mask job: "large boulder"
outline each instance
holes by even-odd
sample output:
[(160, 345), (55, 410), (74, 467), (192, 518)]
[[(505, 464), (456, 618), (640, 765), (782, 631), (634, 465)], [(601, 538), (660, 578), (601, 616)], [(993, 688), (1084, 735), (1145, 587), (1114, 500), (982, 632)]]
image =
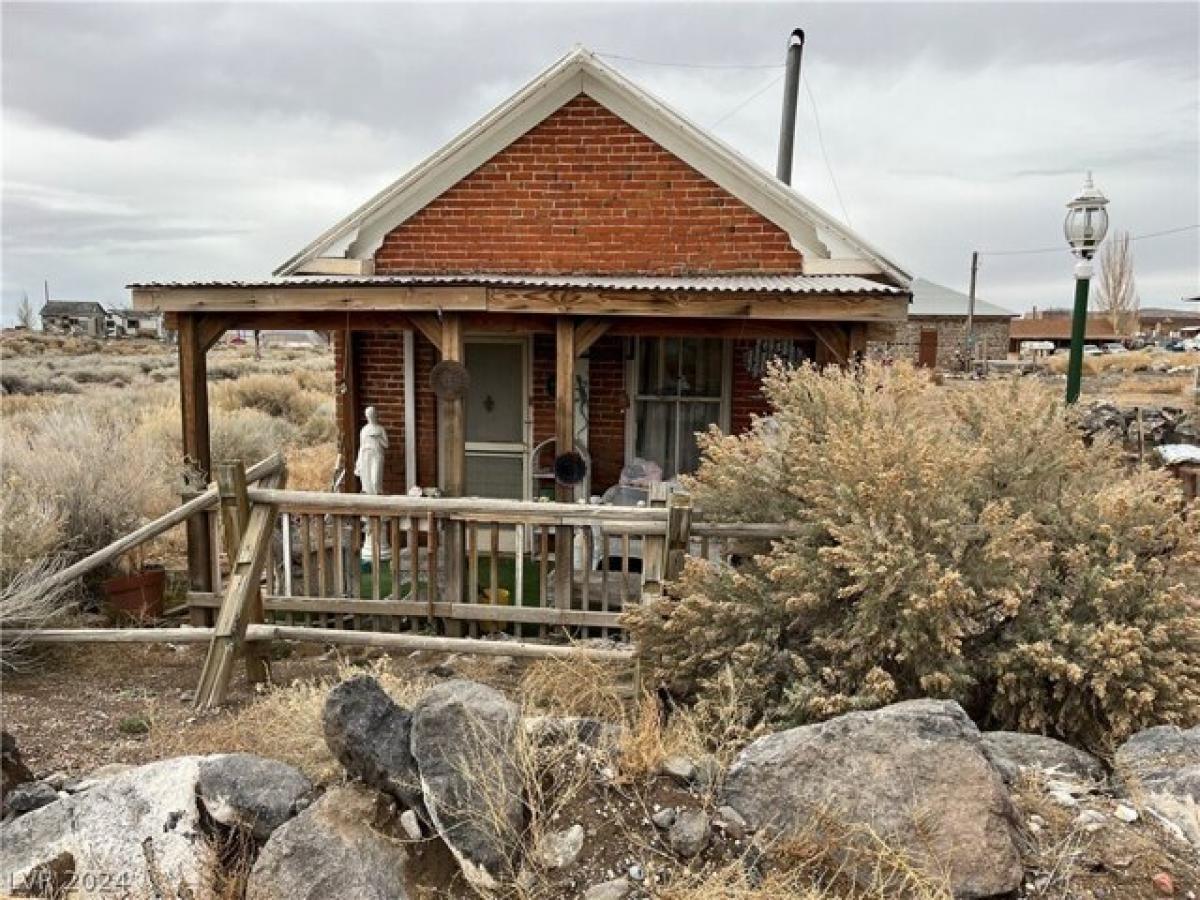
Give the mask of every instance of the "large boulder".
[(338, 684), (329, 694), (323, 712), (323, 729), (326, 742), (333, 754), (351, 776), (394, 797), (409, 808), (424, 812), (419, 775), (415, 761), (410, 750), (411, 714), (392, 700), (375, 679), (369, 676), (358, 676)]
[(200, 763), (198, 779), (198, 792), (207, 813), (215, 820), (228, 827), (240, 827), (250, 831), (257, 842), (264, 843), (274, 830), (294, 816), (305, 803), (313, 788), (312, 784), (298, 769), (281, 762), (241, 753), (205, 757)]
[(357, 786), (334, 788), (293, 819), (276, 830), (261, 851), (248, 879), (245, 900), (405, 900), (404, 876), (407, 858), (403, 843), (374, 827), (377, 793)]
[(1128, 796), (1143, 807), (1178, 837), (1200, 848), (1200, 725), (1186, 730), (1174, 726), (1158, 726), (1141, 731), (1129, 738), (1117, 751), (1114, 758), (1114, 772)]
[(411, 752), (416, 761), (426, 806), (432, 823), (456, 858), (468, 882), (485, 889), (495, 888), (499, 878), (515, 872), (516, 858), (524, 825), (523, 782), (518, 759), (518, 731), (521, 727), (519, 709), (494, 689), (473, 682), (457, 680), (440, 683), (427, 691), (412, 711)]
[(0, 827), (0, 881), (6, 888), (36, 881), (50, 871), (65, 879), (73, 872), (81, 885), (89, 872), (98, 885), (117, 874), (129, 881), (119, 886), (137, 895), (155, 896), (154, 882), (169, 886), (181, 896), (202, 886), (203, 870), (200, 851), (203, 837), (196, 789), (201, 757), (174, 758), (143, 766), (99, 783), (86, 792), (60, 799)]
[(1022, 771), (1035, 771), (1067, 775), (1092, 781), (1101, 781), (1105, 776), (1104, 766), (1097, 758), (1084, 751), (1052, 738), (1039, 735), (1007, 731), (994, 731), (982, 733), (983, 750), (996, 766), (1008, 784), (1014, 783)]
[(34, 776), (22, 759), (16, 740), (7, 730), (0, 730), (0, 802), (13, 787), (33, 781)]
[(17, 885), (51, 871), (61, 878), (91, 874), (99, 886), (118, 872), (129, 881), (115, 887), (152, 896), (155, 882), (173, 888), (182, 896), (203, 886), (208, 853), (205, 829), (210, 819), (228, 826), (242, 826), (262, 841), (303, 803), (312, 785), (292, 766), (244, 754), (206, 756), (188, 756), (164, 760), (95, 779), (82, 791), (61, 797), (0, 827), (0, 884)]
[(786, 730), (757, 740), (741, 753), (727, 775), (722, 800), (740, 814), (752, 828), (780, 834), (806, 827), (814, 816), (829, 815), (846, 825), (866, 825), (928, 871), (945, 871), (956, 898), (990, 897), (1017, 890), (1023, 874), (1013, 828), (1014, 812), (1000, 775), (983, 753), (979, 732), (956, 702), (916, 699), (868, 712), (849, 713), (823, 723)]

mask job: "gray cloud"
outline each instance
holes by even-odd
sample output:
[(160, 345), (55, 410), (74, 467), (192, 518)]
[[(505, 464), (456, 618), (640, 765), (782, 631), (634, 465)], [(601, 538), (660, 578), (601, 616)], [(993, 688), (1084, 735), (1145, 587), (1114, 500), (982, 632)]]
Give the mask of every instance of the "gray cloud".
[[(825, 145), (853, 225), (920, 274), (961, 287), (971, 249), (1055, 245), (1063, 206), (1088, 166), (1113, 198), (1114, 223), (1138, 232), (1200, 221), (1198, 164), (1199, 8), (1193, 4), (666, 4), (662, 5), (106, 4), (6, 4), (4, 8), (4, 311), (45, 278), (75, 295), (119, 301), (125, 280), (188, 275), (260, 275), (477, 118), (576, 43), (638, 59), (717, 64), (778, 64), (791, 26), (807, 29), (806, 76), (817, 99)], [(614, 64), (702, 125), (711, 125), (776, 76), (776, 71), (682, 69), (618, 60)], [(1053, 255), (989, 262), (982, 284), (995, 299), (1019, 309), (1069, 287), (1069, 266)], [(1145, 301), (1160, 302), (1197, 289), (1200, 247), (1189, 235), (1137, 246)], [(769, 169), (773, 164), (780, 88), (777, 84), (714, 128), (717, 134)], [(801, 111), (796, 187), (835, 214), (841, 211), (817, 138), (814, 109), (805, 101)]]

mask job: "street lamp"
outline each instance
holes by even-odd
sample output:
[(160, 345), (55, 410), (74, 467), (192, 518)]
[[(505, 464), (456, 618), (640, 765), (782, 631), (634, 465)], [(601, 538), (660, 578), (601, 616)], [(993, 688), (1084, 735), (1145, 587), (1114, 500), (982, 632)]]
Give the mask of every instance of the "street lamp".
[(1068, 211), (1064, 223), (1064, 234), (1073, 252), (1079, 260), (1075, 267), (1076, 285), (1069, 359), (1068, 363), (1066, 399), (1068, 404), (1076, 402), (1080, 393), (1082, 370), (1082, 360), (1087, 318), (1089, 281), (1092, 274), (1091, 259), (1105, 236), (1108, 228), (1107, 199), (1093, 184), (1091, 172), (1088, 172), (1083, 187), (1077, 196), (1067, 204)]

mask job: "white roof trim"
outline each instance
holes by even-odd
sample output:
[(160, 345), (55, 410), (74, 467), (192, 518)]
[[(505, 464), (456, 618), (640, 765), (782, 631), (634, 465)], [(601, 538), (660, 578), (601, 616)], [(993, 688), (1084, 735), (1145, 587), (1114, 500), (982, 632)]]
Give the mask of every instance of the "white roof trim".
[(884, 274), (906, 286), (911, 276), (864, 239), (718, 139), (650, 95), (581, 46), (569, 53), (497, 108), (338, 223), (274, 271), (276, 275), (302, 274), (325, 266), (321, 258), (371, 259), (387, 234), (579, 94), (586, 94), (787, 232), (804, 259), (804, 272), (828, 274)]

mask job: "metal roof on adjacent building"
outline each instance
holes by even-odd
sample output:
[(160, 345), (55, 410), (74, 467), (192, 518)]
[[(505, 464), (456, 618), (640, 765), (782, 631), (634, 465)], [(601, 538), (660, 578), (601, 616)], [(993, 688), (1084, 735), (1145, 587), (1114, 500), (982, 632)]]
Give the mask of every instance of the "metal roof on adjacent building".
[(370, 288), (378, 287), (471, 285), (495, 287), (590, 290), (787, 293), (792, 294), (866, 294), (901, 295), (907, 292), (902, 288), (857, 275), (728, 275), (676, 276), (600, 275), (525, 275), (474, 273), (365, 276), (297, 276), (250, 280), (218, 280), (164, 281), (130, 284), (128, 289), (264, 289), (322, 287)]
[[(908, 313), (910, 317), (928, 317), (967, 316), (970, 302), (968, 295), (921, 278), (916, 278), (911, 282), (912, 300)], [(1018, 314), (976, 297), (974, 307), (974, 316), (978, 318), (1015, 318)]]

